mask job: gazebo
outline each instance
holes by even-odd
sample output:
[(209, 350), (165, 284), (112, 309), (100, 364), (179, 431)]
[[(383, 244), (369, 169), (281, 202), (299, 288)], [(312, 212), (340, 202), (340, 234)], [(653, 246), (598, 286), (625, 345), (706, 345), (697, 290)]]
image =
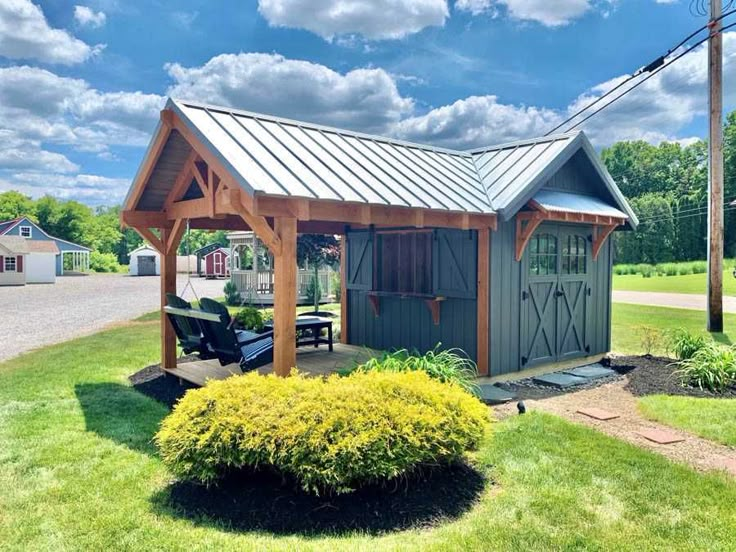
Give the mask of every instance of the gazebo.
[[(161, 253), (161, 301), (176, 290), (176, 249), (187, 227), (253, 232), (273, 256), (274, 349), (273, 371), (285, 377), (296, 365), (297, 233), (341, 234), (341, 343), (381, 350), (402, 347), (427, 351), (437, 346), (461, 348), (478, 365), (479, 375), (499, 376), (531, 368), (552, 370), (599, 361), (610, 348), (612, 249), (608, 236), (616, 229), (637, 227), (636, 217), (583, 132), (566, 133), (465, 151), (438, 148), (232, 109), (170, 99), (125, 201), (120, 220), (137, 231)], [(173, 329), (162, 311), (162, 368), (176, 369), (176, 341)]]

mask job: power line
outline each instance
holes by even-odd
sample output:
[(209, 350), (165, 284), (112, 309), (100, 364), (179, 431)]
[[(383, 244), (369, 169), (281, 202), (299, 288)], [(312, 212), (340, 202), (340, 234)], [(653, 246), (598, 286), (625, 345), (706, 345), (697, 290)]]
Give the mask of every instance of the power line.
[[(667, 61), (667, 57), (682, 46), (693, 37), (707, 29), (715, 22), (735, 13), (736, 9), (725, 11), (719, 18), (718, 18), (704, 25), (683, 39), (675, 46), (667, 51), (667, 53), (655, 59), (635, 72), (626, 79), (569, 117), (546, 133), (545, 136), (553, 133), (567, 124), (595, 105), (621, 88), (632, 80), (640, 76), (645, 73), (649, 73), (646, 77), (640, 80), (630, 88), (583, 119), (571, 127), (566, 130), (569, 131), (575, 128), (590, 118), (615, 101), (619, 99), (631, 91), (666, 67), (667, 67), (703, 43), (708, 40), (708, 36), (702, 39), (671, 60)], [(735, 24), (732, 24), (721, 29), (719, 32), (723, 32)]]

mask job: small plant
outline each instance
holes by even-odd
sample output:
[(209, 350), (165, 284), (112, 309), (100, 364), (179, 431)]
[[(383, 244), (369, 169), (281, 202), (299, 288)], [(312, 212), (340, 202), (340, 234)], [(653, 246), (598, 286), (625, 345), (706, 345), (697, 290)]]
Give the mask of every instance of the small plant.
[(676, 372), (681, 378), (683, 383), (716, 392), (722, 391), (736, 382), (736, 350), (732, 347), (725, 347), (719, 346), (714, 343), (710, 343), (695, 352), (692, 357), (680, 362), (680, 369)]
[(690, 263), (692, 270), (693, 274), (697, 274), (706, 273), (707, 271), (707, 262), (705, 261), (694, 261)]
[(163, 423), (155, 438), (163, 461), (177, 477), (209, 484), (234, 470), (245, 468), (267, 468), (294, 479), (304, 490), (319, 494), (325, 492), (347, 492), (367, 484), (382, 482), (404, 476), (425, 466), (455, 463), (462, 459), (466, 451), (476, 450), (485, 436), (490, 422), (488, 410), (482, 403), (456, 386), (442, 384), (422, 372), (402, 373), (369, 372), (322, 378), (264, 376), (254, 373), (211, 382), (205, 387), (187, 392)]
[(262, 330), (264, 326), (264, 320), (261, 311), (253, 307), (245, 307), (235, 314), (234, 318), (244, 329), (258, 332)]
[(657, 273), (656, 269), (653, 265), (647, 264), (642, 263), (637, 266), (637, 271), (645, 278), (649, 278), (656, 275)]
[(240, 305), (241, 299), (240, 293), (236, 286), (232, 281), (228, 281), (224, 286), (223, 290), (226, 304), (231, 306), (235, 306)]
[(651, 355), (654, 350), (660, 347), (662, 339), (662, 335), (659, 329), (645, 325), (635, 326), (634, 330), (639, 334), (642, 349), (645, 355)]
[(678, 328), (668, 333), (667, 339), (668, 350), (672, 352), (678, 360), (684, 360), (692, 358), (696, 352), (708, 345), (708, 342), (704, 336), (693, 334), (682, 328)]
[(475, 363), (464, 355), (462, 351), (458, 349), (439, 350), (441, 344), (438, 343), (433, 350), (429, 351), (423, 355), (412, 353), (405, 349), (385, 353), (379, 357), (372, 358), (356, 368), (357, 371), (400, 372), (423, 371), (433, 378), (443, 382), (452, 382), (472, 393), (477, 387), (474, 381), (477, 376), (477, 367)]

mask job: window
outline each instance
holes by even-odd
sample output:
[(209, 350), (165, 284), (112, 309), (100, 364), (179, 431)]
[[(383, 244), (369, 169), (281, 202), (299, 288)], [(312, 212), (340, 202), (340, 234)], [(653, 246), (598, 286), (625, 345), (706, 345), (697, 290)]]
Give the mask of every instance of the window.
[(544, 276), (557, 274), (557, 238), (549, 234), (539, 234), (532, 237), (529, 246), (530, 253), (529, 256), (529, 274), (535, 276)]
[(586, 241), (585, 237), (578, 235), (569, 235), (563, 238), (562, 255), (562, 274), (586, 274)]
[(20, 236), (26, 238), (30, 238), (31, 236), (31, 230), (32, 232), (31, 226), (21, 226), (20, 229)]
[(16, 264), (16, 257), (12, 256), (12, 257), (5, 256), (7, 257), (4, 257), (4, 271), (7, 272), (15, 272), (17, 271)]
[(397, 292), (412, 294), (432, 294), (432, 239), (433, 235), (431, 231), (414, 232), (378, 233), (377, 238), (379, 271), (378, 276), (378, 291)]

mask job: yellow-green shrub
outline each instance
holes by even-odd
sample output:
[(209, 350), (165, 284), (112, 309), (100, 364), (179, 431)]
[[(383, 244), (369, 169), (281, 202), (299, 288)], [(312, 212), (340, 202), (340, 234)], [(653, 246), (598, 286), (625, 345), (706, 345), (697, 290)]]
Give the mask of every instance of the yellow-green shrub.
[(342, 377), (319, 378), (262, 376), (255, 373), (210, 383), (204, 388), (188, 392), (164, 421), (155, 439), (164, 461), (177, 477), (210, 483), (234, 469), (268, 467), (295, 478), (303, 489), (314, 492), (327, 491), (346, 492), (367, 483), (387, 480), (410, 472), (421, 465), (448, 463), (459, 460), (465, 451), (477, 449), (489, 422), (488, 409), (458, 386), (433, 380), (423, 372), (395, 373), (368, 372)]

